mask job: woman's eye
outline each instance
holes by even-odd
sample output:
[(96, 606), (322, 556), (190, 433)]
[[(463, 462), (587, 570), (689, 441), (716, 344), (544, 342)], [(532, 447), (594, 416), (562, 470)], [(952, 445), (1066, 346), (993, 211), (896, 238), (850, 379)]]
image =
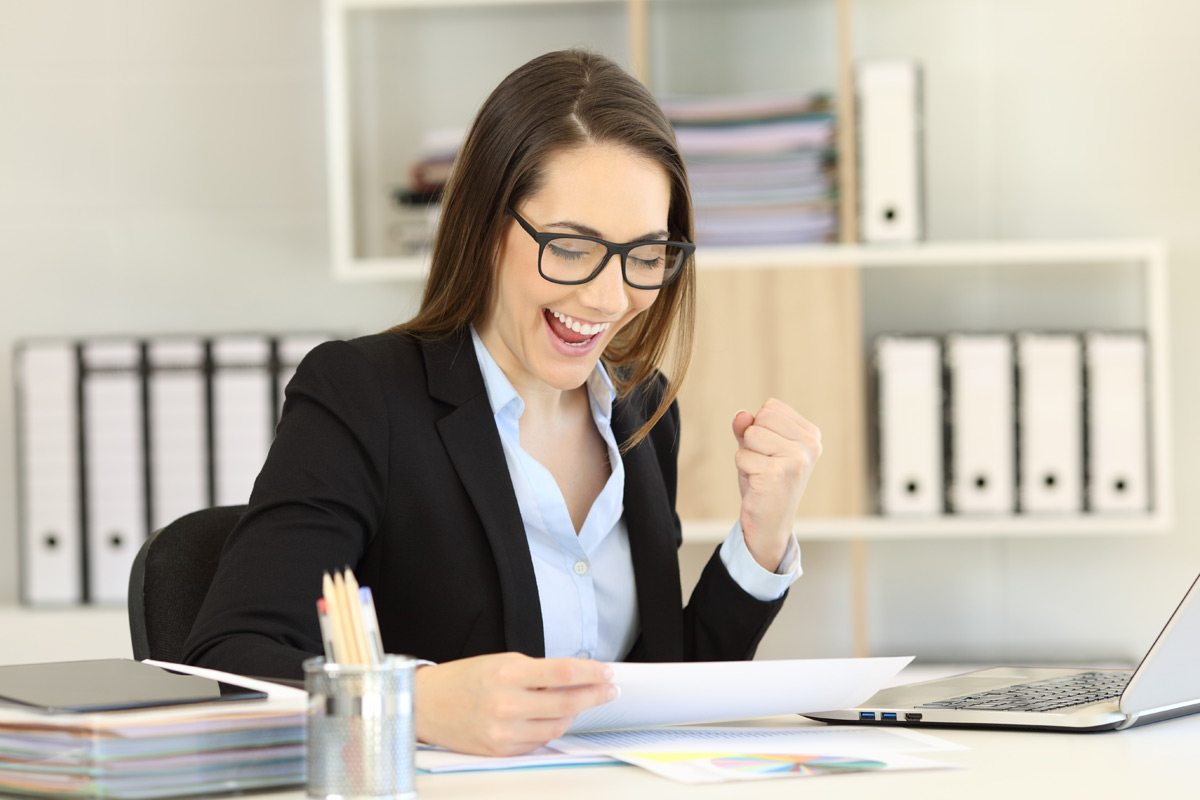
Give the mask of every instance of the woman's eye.
[(580, 251), (559, 246), (552, 243), (547, 248), (554, 257), (570, 260), (577, 259), (583, 257), (584, 253)]
[(634, 266), (640, 269), (654, 270), (655, 269), (662, 269), (662, 258), (647, 259), (635, 258), (629, 259), (634, 262)]

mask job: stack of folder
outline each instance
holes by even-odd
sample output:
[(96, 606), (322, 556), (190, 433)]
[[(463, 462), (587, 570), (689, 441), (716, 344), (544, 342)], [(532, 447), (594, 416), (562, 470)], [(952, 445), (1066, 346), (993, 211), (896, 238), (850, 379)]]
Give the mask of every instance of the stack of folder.
[(54, 714), (0, 705), (0, 794), (78, 797), (150, 798), (213, 794), (302, 784), (305, 779), (305, 726), (307, 695), (303, 690), (239, 678), (236, 682), (267, 690), (268, 699), (208, 703), (141, 710)]
[(149, 533), (200, 507), (245, 504), (270, 446), (287, 385), (304, 355), (330, 335), (299, 332), (280, 336), (246, 335), (31, 339), (19, 343), (15, 355), (22, 601), (30, 605), (125, 604), (131, 563)]
[(673, 125), (689, 174), (694, 201), (697, 243), (713, 245), (766, 245), (820, 243), (836, 238), (836, 184), (833, 176), (834, 154), (834, 120), (827, 98), (788, 95), (753, 97), (718, 97), (703, 99), (669, 99), (660, 103)]
[(1145, 331), (1101, 331), (1067, 332), (1020, 331), (1013, 333), (951, 333), (944, 336), (886, 335), (877, 337), (873, 347), (877, 406), (878, 506), (884, 515), (941, 514), (1011, 515), (1144, 514), (1152, 510), (1150, 381), (1147, 337)]

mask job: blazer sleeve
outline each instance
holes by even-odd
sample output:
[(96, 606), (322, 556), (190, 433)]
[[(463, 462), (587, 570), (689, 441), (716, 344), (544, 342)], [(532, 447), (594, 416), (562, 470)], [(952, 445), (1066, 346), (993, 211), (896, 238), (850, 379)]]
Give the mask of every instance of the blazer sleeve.
[(379, 529), (385, 508), (389, 449), (388, 413), (379, 375), (362, 351), (348, 342), (327, 342), (316, 348), (303, 360), (287, 388), (284, 409), (269, 453), (252, 491), (247, 511), (226, 542), (215, 577), (184, 647), (184, 662), (241, 674), (275, 677), (300, 677), (304, 658), (323, 652), (316, 611), (324, 572), (358, 564), (374, 532)]
[[(787, 594), (773, 601), (761, 601), (749, 594), (736, 583), (720, 559), (718, 545), (707, 563), (683, 611), (683, 646), (685, 660), (748, 660), (753, 658), (759, 643), (782, 606)], [(680, 437), (680, 415), (677, 401), (673, 402), (664, 418), (652, 430), (650, 436), (657, 454), (674, 520), (676, 541), (682, 545), (682, 530), (676, 507), (678, 457)]]

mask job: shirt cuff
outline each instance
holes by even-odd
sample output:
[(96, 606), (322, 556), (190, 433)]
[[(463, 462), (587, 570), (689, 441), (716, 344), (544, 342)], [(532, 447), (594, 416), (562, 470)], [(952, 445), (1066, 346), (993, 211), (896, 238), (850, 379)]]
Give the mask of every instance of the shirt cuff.
[(775, 572), (768, 571), (756, 561), (746, 545), (740, 521), (737, 521), (720, 548), (720, 557), (730, 576), (742, 589), (759, 601), (767, 602), (779, 599), (802, 573), (799, 544), (793, 532), (783, 558)]

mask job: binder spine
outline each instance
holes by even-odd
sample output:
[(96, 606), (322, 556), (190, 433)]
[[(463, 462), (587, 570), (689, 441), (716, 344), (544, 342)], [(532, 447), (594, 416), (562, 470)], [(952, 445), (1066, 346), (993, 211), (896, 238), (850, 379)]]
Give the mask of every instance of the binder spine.
[(204, 406), (205, 410), (205, 442), (206, 450), (208, 507), (213, 507), (217, 505), (216, 496), (216, 435), (214, 373), (213, 344), (212, 340), (204, 340), (204, 346), (203, 365), (205, 396)]
[(120, 605), (127, 598), (129, 569), (146, 534), (145, 432), (143, 349), (140, 342), (127, 339), (90, 340), (83, 348), (84, 370), (81, 374), (86, 422), (84, 461), (87, 465), (87, 480), (84, 504), (88, 510), (88, 524), (84, 531), (88, 564), (86, 602)]
[(209, 505), (209, 455), (207, 441), (206, 383), (203, 341), (197, 338), (157, 339), (149, 344), (148, 367), (149, 404), (146, 411), (151, 420), (149, 453), (152, 463), (150, 489), (153, 505), (150, 529), (162, 527), (178, 517)]
[(18, 344), (14, 352), (14, 376), (18, 491), (17, 514), (18, 528), (19, 598), (24, 605), (68, 605), (80, 602), (82, 566), (79, 490), (78, 379), (78, 353), (73, 343), (58, 341), (31, 341)]
[(75, 345), (76, 367), (76, 417), (78, 421), (77, 430), (78, 496), (77, 500), (79, 512), (78, 544), (80, 560), (79, 565), (79, 599), (85, 603), (90, 601), (92, 590), (90, 574), (90, 565), (91, 559), (88, 533), (90, 522), (89, 505), (87, 501), (90, 476), (86, 456), (87, 452), (88, 416), (86, 409), (84, 382), (85, 367), (84, 344), (80, 342)]
[(1152, 509), (1150, 389), (1146, 338), (1142, 332), (1094, 332), (1085, 335), (1083, 377), (1087, 391), (1087, 410), (1085, 414), (1085, 468), (1088, 509), (1095, 513), (1145, 513)]
[(944, 447), (942, 442), (944, 401), (942, 397), (941, 341), (935, 336), (881, 336), (875, 340), (875, 361), (879, 378), (878, 401), (879, 446), (877, 456), (880, 479), (879, 506), (882, 514), (941, 515), (944, 511)]
[(151, 419), (152, 406), (150, 396), (148, 342), (138, 342), (138, 366), (141, 409), (142, 481), (144, 502), (143, 507), (143, 523), (145, 532), (152, 532), (155, 517), (154, 508), (155, 499), (154, 494), (154, 472), (153, 465)]
[(910, 242), (920, 240), (924, 236), (922, 88), (922, 72), (917, 61), (897, 59), (872, 59), (858, 62), (855, 72), (857, 117), (859, 121), (859, 198), (860, 238), (868, 242)]
[(281, 358), (281, 341), (277, 336), (269, 339), (268, 362), (268, 372), (272, 379), (270, 383), (270, 391), (271, 407), (273, 412), (272, 421), (272, 427), (277, 426), (281, 415), (283, 392), (280, 379), (283, 369)]
[(269, 342), (264, 336), (224, 336), (213, 343), (213, 409), (214, 419), (215, 505), (227, 505), (245, 503), (249, 497), (272, 440), (276, 413), (272, 404), (274, 375), (269, 369)]

